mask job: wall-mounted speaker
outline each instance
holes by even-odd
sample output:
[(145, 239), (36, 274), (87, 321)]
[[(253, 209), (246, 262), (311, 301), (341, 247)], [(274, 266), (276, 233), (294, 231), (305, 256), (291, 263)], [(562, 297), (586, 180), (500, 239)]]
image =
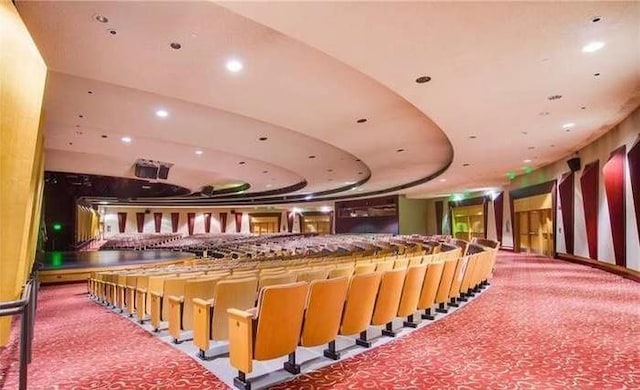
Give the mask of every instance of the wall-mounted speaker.
[(151, 212), (151, 210), (149, 209), (145, 209), (144, 212), (146, 214), (150, 214)]
[(147, 165), (139, 164), (135, 164), (135, 176), (139, 178), (154, 179), (154, 180), (157, 178), (158, 174), (158, 167), (156, 166)]
[(209, 185), (202, 187), (201, 194), (205, 196), (210, 196), (212, 195), (214, 191), (214, 187)]
[(574, 157), (566, 161), (569, 168), (572, 172), (576, 172), (580, 170), (581, 168), (581, 161), (579, 157)]
[(158, 179), (168, 180), (168, 177), (170, 166), (164, 165), (160, 165), (158, 171)]

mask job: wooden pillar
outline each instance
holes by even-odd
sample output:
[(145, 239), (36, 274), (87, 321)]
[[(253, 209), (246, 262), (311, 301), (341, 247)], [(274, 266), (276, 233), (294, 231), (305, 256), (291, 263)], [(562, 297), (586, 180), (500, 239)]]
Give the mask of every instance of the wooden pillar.
[[(32, 265), (37, 245), (42, 201), (44, 156), (42, 133), (40, 129), (42, 104), (47, 68), (32, 39), (13, 4), (7, 0), (0, 0), (0, 46), (2, 50), (0, 57), (0, 129), (0, 228), (0, 301), (10, 301), (18, 298)], [(7, 344), (11, 318), (0, 318), (0, 346)]]

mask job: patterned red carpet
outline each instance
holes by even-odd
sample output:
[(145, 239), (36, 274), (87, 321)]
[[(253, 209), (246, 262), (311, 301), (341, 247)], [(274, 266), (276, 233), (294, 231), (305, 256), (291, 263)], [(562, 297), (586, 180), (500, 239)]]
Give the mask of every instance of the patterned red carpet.
[[(606, 389), (640, 388), (640, 285), (598, 270), (559, 261), (502, 253), (500, 257), (492, 287), (468, 306), (443, 320), (383, 346), (280, 385), (279, 389), (292, 388), (479, 389), (552, 389), (583, 388)], [(34, 360), (29, 369), (29, 387), (35, 389), (208, 389), (225, 386), (192, 359), (158, 340), (130, 322), (89, 301), (84, 294), (84, 286), (73, 285), (42, 289), (34, 347)], [(17, 380), (14, 344), (0, 353), (0, 383), (6, 389), (15, 389)]]

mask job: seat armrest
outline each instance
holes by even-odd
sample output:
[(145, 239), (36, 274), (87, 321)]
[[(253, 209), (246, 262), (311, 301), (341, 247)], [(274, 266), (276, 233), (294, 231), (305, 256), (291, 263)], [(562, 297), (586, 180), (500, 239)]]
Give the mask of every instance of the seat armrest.
[(229, 325), (229, 348), (230, 364), (237, 369), (245, 373), (252, 373), (253, 347), (253, 314), (249, 312), (232, 308), (227, 310)]
[(184, 298), (183, 297), (183, 296), (178, 297), (174, 296), (169, 296), (168, 299), (170, 303), (183, 303)]
[(142, 288), (139, 288), (136, 290), (140, 293), (145, 294), (147, 293), (147, 289)]
[(197, 307), (201, 307), (206, 309), (208, 307), (213, 306), (214, 300), (212, 299), (208, 300), (204, 300), (200, 298), (193, 298), (192, 301), (194, 306)]

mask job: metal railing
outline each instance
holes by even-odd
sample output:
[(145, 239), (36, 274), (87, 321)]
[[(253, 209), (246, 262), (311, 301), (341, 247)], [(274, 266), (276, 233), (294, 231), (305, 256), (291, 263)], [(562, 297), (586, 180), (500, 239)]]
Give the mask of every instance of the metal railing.
[(34, 327), (39, 285), (38, 278), (38, 271), (41, 264), (35, 262), (30, 276), (23, 288), (21, 299), (14, 301), (0, 303), (0, 317), (21, 315), (19, 354), (19, 390), (27, 390), (27, 365), (31, 362), (32, 354), (32, 343), (34, 332)]

